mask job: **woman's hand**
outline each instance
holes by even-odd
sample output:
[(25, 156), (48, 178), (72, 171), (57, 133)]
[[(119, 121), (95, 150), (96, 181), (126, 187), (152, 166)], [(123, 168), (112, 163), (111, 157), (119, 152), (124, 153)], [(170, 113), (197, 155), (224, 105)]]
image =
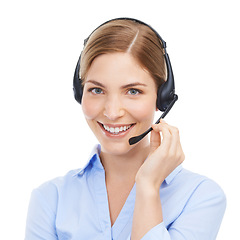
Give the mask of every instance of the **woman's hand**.
[(153, 131), (152, 129), (150, 140), (150, 153), (148, 157), (142, 165), (138, 171), (136, 175), (135, 180), (137, 184), (142, 184), (146, 186), (154, 189), (158, 191), (162, 183), (167, 176), (179, 165), (183, 162), (185, 158), (181, 145), (180, 141), (179, 132), (177, 128), (169, 125), (163, 120), (161, 118), (160, 124), (156, 124), (152, 125)]

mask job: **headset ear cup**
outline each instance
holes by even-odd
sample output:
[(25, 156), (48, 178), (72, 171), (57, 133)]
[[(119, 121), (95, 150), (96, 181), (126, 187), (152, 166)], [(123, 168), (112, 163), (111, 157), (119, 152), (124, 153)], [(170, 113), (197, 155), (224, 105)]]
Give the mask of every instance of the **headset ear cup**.
[(80, 104), (81, 104), (81, 103), (83, 92), (82, 80), (79, 77), (80, 63), (81, 55), (78, 61), (77, 65), (75, 69), (73, 81), (73, 88), (75, 100)]
[(165, 109), (163, 103), (164, 98), (163, 100), (162, 98), (162, 94), (165, 83), (164, 83), (158, 88), (157, 97), (157, 101), (156, 103), (157, 107), (160, 111), (164, 111)]
[(79, 79), (79, 84), (78, 97), (79, 101), (77, 101), (81, 104), (83, 93), (83, 88), (82, 81), (83, 80)]
[(76, 80), (80, 83), (79, 85), (75, 84), (74, 84), (73, 88), (75, 100), (80, 104), (81, 104), (82, 97), (83, 93), (83, 88), (81, 82), (82, 81), (78, 79)]
[(175, 99), (175, 91), (174, 76), (172, 70), (171, 63), (168, 55), (165, 51), (165, 55), (164, 55), (166, 63), (167, 71), (167, 80), (162, 84), (158, 90), (157, 102), (157, 106), (160, 111), (165, 111), (168, 107), (171, 102)]

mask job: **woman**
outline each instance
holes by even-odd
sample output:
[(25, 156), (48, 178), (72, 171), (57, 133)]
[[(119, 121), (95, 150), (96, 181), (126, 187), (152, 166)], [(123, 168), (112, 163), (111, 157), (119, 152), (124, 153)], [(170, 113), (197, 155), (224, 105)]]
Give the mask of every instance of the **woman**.
[[(216, 183), (205, 177), (183, 169), (181, 164), (184, 160), (184, 154), (181, 146), (178, 129), (161, 120), (159, 124), (152, 124), (155, 112), (158, 111), (158, 91), (167, 78), (164, 54), (166, 54), (163, 41), (151, 27), (137, 20), (129, 19), (114, 19), (102, 25), (94, 31), (86, 41), (80, 60), (80, 72), (82, 91), (79, 101), (82, 105), (82, 109), (89, 126), (101, 144), (95, 147), (87, 165), (82, 169), (70, 171), (66, 176), (49, 181), (33, 191), (29, 207), (25, 239), (29, 240), (42, 239), (50, 240), (63, 239), (103, 239), (136, 240), (140, 239), (149, 240), (161, 239), (184, 240), (215, 240), (225, 209), (226, 202), (224, 193)], [(150, 140), (146, 137), (133, 145), (129, 145), (129, 139), (146, 131), (152, 125)]]

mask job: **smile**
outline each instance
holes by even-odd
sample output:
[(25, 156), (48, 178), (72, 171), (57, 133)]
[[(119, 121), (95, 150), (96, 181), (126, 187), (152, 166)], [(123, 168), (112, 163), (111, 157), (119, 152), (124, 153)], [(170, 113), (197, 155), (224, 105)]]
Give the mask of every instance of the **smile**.
[(131, 126), (132, 125), (118, 127), (114, 128), (115, 127), (111, 127), (104, 125), (103, 124), (104, 129), (109, 132), (114, 134), (118, 134), (120, 132), (128, 130)]
[(125, 133), (127, 133), (131, 127), (135, 125), (136, 124), (122, 125), (113, 126), (115, 125), (106, 125), (99, 122), (98, 122), (102, 129), (107, 133), (109, 134), (107, 135), (112, 135), (116, 136), (125, 135)]

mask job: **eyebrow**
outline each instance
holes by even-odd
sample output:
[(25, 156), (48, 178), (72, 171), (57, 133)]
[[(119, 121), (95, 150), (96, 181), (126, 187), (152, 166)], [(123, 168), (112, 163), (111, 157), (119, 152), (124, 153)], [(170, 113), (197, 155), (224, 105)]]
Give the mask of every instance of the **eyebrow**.
[[(121, 86), (122, 89), (129, 88), (129, 87), (142, 86), (147, 87), (147, 85), (143, 83), (138, 82), (134, 82), (132, 83), (131, 83)], [(89, 80), (85, 82), (88, 83), (92, 83), (96, 85), (97, 86), (105, 88), (105, 86), (101, 83), (97, 81), (93, 80)]]

